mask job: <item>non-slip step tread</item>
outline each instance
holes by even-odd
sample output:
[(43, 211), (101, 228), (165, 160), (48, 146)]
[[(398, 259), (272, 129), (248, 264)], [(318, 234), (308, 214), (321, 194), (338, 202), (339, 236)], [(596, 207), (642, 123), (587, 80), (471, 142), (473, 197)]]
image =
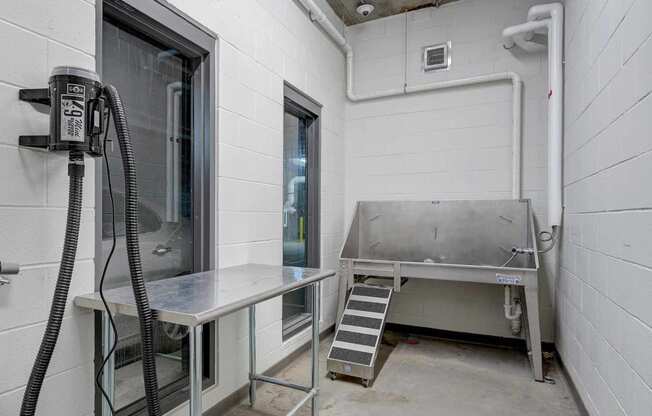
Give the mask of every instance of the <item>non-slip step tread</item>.
[(346, 310), (342, 319), (341, 324), (345, 325), (361, 327), (375, 329), (381, 329), (383, 321), (382, 319), (346, 314)]
[(347, 343), (363, 345), (374, 347), (378, 339), (379, 336), (341, 330), (337, 332), (336, 341), (347, 342)]
[(373, 354), (365, 352), (333, 347), (331, 350), (329, 358), (347, 362), (369, 366), (373, 358)]
[(383, 288), (368, 287), (362, 286), (357, 286), (353, 288), (352, 293), (354, 295), (379, 298), (386, 299), (390, 296), (391, 290)]
[(346, 306), (346, 310), (355, 310), (360, 311), (377, 313), (384, 314), (387, 306), (385, 303), (380, 303), (370, 302), (355, 300), (349, 300)]

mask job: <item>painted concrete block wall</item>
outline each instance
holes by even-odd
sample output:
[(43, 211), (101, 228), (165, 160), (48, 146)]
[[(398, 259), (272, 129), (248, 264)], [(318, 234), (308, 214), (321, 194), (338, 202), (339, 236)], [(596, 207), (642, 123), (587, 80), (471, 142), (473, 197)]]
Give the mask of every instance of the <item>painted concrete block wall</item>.
[[(347, 105), (346, 138), (347, 165), (346, 216), (349, 219), (356, 200), (511, 199), (512, 118), (511, 83), (503, 82), (378, 100)], [(500, 34), (506, 26), (525, 22), (529, 6), (543, 1), (499, 0), (490, 1), (464, 0), (438, 8), (429, 8), (349, 27), (348, 35), (355, 52), (355, 91), (360, 94), (374, 91), (455, 79), (496, 72), (513, 71), (521, 75), (524, 82), (523, 103), (522, 196), (532, 199), (536, 217), (541, 227), (547, 227), (545, 200), (546, 186), (547, 55), (504, 50)], [(390, 322), (459, 331), (511, 337), (508, 323), (503, 317), (503, 292), (501, 287), (447, 282), (410, 281), (394, 299)], [(452, 64), (449, 71), (423, 73), (422, 68), (422, 47), (452, 41)], [(553, 278), (542, 273), (541, 298), (544, 340), (552, 340), (552, 320)]]
[[(0, 54), (4, 57), (0, 72), (0, 171), (0, 261), (15, 261), (22, 265), (20, 276), (10, 277), (12, 284), (0, 289), (0, 415), (17, 415), (26, 382), (44, 330), (57, 275), (63, 241), (68, 193), (67, 156), (49, 155), (42, 152), (18, 148), (18, 135), (23, 134), (48, 134), (47, 107), (18, 102), (18, 88), (45, 88), (52, 66), (69, 64), (95, 69), (95, 7), (92, 1), (76, 0), (46, 1), (28, 0), (19, 2), (3, 1), (0, 10)], [(46, 379), (38, 410), (40, 414), (67, 415), (91, 415), (93, 410), (93, 316), (69, 307), (64, 319), (59, 343)], [(82, 221), (76, 267), (70, 292), (71, 296), (92, 291), (94, 284), (94, 162), (87, 158)], [(75, 25), (68, 24), (71, 17), (75, 19)]]
[[(172, 1), (175, 6), (219, 35), (219, 69), (217, 121), (218, 125), (218, 240), (217, 249), (219, 268), (251, 262), (282, 264), (283, 148), (283, 82), (287, 81), (323, 105), (321, 131), (321, 266), (336, 269), (338, 250), (343, 238), (344, 176), (344, 57), (335, 44), (313, 24), (299, 5), (292, 0), (236, 0), (202, 1)], [(247, 315), (244, 311), (222, 319), (219, 324), (218, 384), (204, 393), (204, 405), (207, 409), (247, 383), (248, 355)], [(258, 370), (262, 371), (282, 359), (310, 338), (307, 331), (287, 342), (282, 342), (282, 301), (278, 297), (259, 306), (257, 316)], [(338, 284), (337, 279), (329, 279), (323, 286), (323, 329), (334, 323)], [(184, 405), (173, 415), (186, 415)]]
[(566, 0), (566, 61), (564, 177), (565, 209), (561, 264), (557, 296), (557, 347), (591, 415), (628, 416), (650, 415), (652, 407), (652, 225), (652, 121), (652, 27), (649, 22), (652, 11), (652, 2), (645, 0)]
[[(218, 148), (218, 208), (219, 238), (215, 247), (220, 267), (252, 262), (281, 264), (283, 80), (288, 81), (324, 105), (322, 115), (321, 266), (335, 268), (338, 249), (343, 236), (344, 176), (344, 62), (342, 53), (309, 19), (295, 2), (288, 0), (235, 0), (215, 2), (209, 1), (175, 1), (175, 6), (220, 35), (219, 47)], [(0, 236), (0, 260), (21, 262), (24, 271), (0, 292), (0, 365), (4, 370), (0, 382), (0, 414), (16, 414), (49, 309), (49, 301), (55, 282), (62, 243), (67, 197), (66, 158), (17, 148), (18, 134), (43, 134), (48, 128), (47, 110), (18, 102), (18, 88), (45, 86), (51, 67), (68, 63), (95, 69), (95, 2), (80, 0), (41, 1), (25, 0), (0, 9), (0, 52), (12, 61), (0, 69), (0, 102), (4, 110), (0, 117)], [(42, 395), (40, 410), (49, 414), (83, 416), (93, 413), (93, 322), (90, 314), (82, 314), (71, 306), (64, 322), (61, 338)], [(219, 325), (219, 384), (205, 393), (205, 407), (210, 407), (246, 383), (246, 315), (241, 313), (222, 320)], [(267, 369), (309, 339), (306, 332), (283, 344), (281, 337), (281, 304), (279, 299), (262, 304), (258, 312), (259, 370)], [(80, 248), (71, 296), (94, 290), (93, 165), (88, 161)], [(331, 279), (323, 285), (323, 328), (334, 322), (338, 281)], [(68, 24), (73, 12), (76, 24)], [(185, 414), (182, 407), (172, 414)]]

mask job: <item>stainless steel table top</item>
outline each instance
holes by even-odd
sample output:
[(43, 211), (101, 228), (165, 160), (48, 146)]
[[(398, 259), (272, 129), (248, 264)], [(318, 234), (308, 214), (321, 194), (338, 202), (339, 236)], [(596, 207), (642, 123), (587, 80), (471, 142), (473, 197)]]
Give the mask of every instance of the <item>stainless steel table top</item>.
[[(250, 306), (335, 275), (335, 271), (315, 269), (252, 264), (238, 266), (170, 278), (146, 283), (150, 305), (159, 320), (193, 327)], [(112, 312), (134, 316), (138, 315), (131, 286), (127, 286), (104, 291), (105, 297)], [(79, 307), (96, 310), (105, 310), (98, 292), (75, 297), (74, 303)]]

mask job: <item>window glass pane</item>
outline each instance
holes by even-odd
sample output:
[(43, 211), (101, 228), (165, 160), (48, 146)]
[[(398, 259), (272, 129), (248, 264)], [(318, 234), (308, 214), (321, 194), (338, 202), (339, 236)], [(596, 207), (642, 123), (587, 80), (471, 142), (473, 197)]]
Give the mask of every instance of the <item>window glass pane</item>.
[(306, 176), (307, 152), (307, 129), (305, 120), (289, 113), (285, 113), (284, 132), (284, 176), (283, 239), (283, 265), (306, 267), (306, 225), (308, 206)]
[[(308, 144), (308, 123), (313, 120), (285, 111), (284, 118), (284, 153), (283, 242), (283, 265), (288, 266), (307, 267), (307, 246), (308, 214), (308, 181), (313, 178), (307, 178)], [(283, 334), (286, 339), (302, 329), (310, 323), (311, 313), (309, 302), (308, 291), (304, 288), (283, 295)]]
[[(194, 263), (192, 185), (192, 152), (190, 114), (190, 85), (189, 60), (175, 51), (140, 36), (109, 20), (103, 22), (102, 48), (103, 58), (103, 82), (115, 84), (125, 104), (136, 157), (139, 192), (139, 226), (141, 254), (145, 279), (149, 281), (171, 277), (192, 272)], [(119, 409), (139, 401), (145, 396), (142, 378), (139, 326), (137, 319), (118, 315), (117, 320), (119, 339), (116, 355), (116, 407)], [(130, 285), (130, 278), (125, 243), (124, 204), (124, 182), (120, 150), (112, 127), (109, 136), (113, 141), (107, 148), (115, 205), (117, 248), (109, 268), (105, 288)], [(175, 327), (163, 327), (159, 323), (156, 327), (156, 347), (159, 383), (161, 388), (187, 382), (188, 368), (185, 334)], [(104, 259), (108, 255), (112, 242), (111, 207), (106, 172), (103, 177), (102, 242)]]

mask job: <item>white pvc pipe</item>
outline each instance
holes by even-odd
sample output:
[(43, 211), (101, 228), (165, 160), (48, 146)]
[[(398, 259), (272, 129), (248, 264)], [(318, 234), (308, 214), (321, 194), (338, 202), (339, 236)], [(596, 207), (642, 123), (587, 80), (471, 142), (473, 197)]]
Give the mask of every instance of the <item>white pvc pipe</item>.
[[(548, 54), (549, 76), (548, 103), (548, 208), (549, 222), (552, 227), (557, 227), (561, 225), (563, 210), (562, 194), (563, 190), (562, 172), (563, 158), (563, 44), (563, 27), (564, 11), (561, 3), (553, 3), (530, 7), (528, 14), (528, 22), (523, 24), (507, 28), (503, 32), (506, 47), (510, 48), (516, 43), (522, 45), (518, 40), (519, 35), (526, 34), (545, 27), (548, 31)], [(525, 46), (526, 51), (538, 48)]]
[(494, 82), (503, 81), (512, 81), (512, 180), (512, 199), (521, 199), (521, 165), (522, 109), (522, 82), (520, 76), (514, 72), (502, 72), (455, 80), (445, 81), (404, 88), (406, 94), (412, 93), (429, 91)]
[(521, 199), (521, 147), (522, 125), (522, 84), (520, 76), (513, 72), (496, 73), (461, 79), (428, 84), (419, 86), (390, 89), (362, 95), (355, 94), (353, 83), (354, 70), (353, 66), (354, 58), (353, 50), (345, 38), (325, 15), (313, 0), (298, 0), (308, 11), (312, 20), (320, 25), (343, 50), (346, 55), (347, 98), (352, 102), (356, 102), (436, 90), (508, 80), (512, 82), (513, 88), (513, 98), (512, 102), (513, 110), (512, 143), (513, 147), (512, 168), (512, 198)]
[(296, 212), (295, 206), (296, 202), (296, 186), (299, 184), (304, 184), (306, 180), (306, 176), (294, 176), (289, 182), (287, 186), (287, 197), (285, 209), (291, 212)]
[(550, 29), (552, 36), (549, 43), (549, 69), (550, 73), (549, 110), (548, 126), (550, 134), (548, 149), (549, 168), (548, 173), (549, 209), (549, 218), (552, 226), (561, 226), (563, 210), (562, 202), (563, 180), (562, 174), (563, 164), (563, 27), (564, 13), (563, 6), (557, 2), (549, 6), (552, 23)]
[(173, 192), (173, 196), (172, 200), (173, 206), (173, 222), (179, 222), (180, 194), (181, 196), (181, 158), (180, 143), (182, 132), (181, 123), (182, 125), (181, 114), (182, 103), (181, 99), (182, 93), (181, 89), (174, 92), (174, 129), (174, 140), (172, 144), (173, 164), (173, 182), (172, 186)]
[(563, 12), (563, 6), (559, 3), (550, 3), (544, 4), (531, 6), (528, 11), (527, 20), (532, 21), (551, 17), (552, 13), (557, 11), (557, 9), (561, 9), (562, 14)]
[(167, 108), (166, 117), (166, 135), (165, 139), (166, 143), (166, 221), (171, 222), (178, 222), (177, 206), (176, 201), (179, 194), (175, 194), (175, 174), (174, 170), (175, 162), (175, 145), (174, 141), (178, 135), (175, 125), (175, 114), (177, 114), (178, 108), (175, 108), (175, 101), (176, 93), (181, 91), (182, 83), (178, 81), (167, 84), (166, 99)]
[(518, 335), (521, 331), (521, 324), (522, 308), (519, 302), (512, 298), (511, 292), (513, 288), (507, 284), (504, 288), (505, 294), (504, 308), (505, 318), (511, 322), (511, 327), (513, 335)]
[(545, 50), (546, 46), (528, 41), (534, 38), (534, 30), (549, 29), (550, 19), (529, 22), (509, 27), (503, 30), (503, 39), (505, 48), (510, 49), (516, 45), (528, 52), (537, 52)]
[(311, 20), (320, 24), (320, 25), (331, 37), (339, 46), (345, 48), (348, 44), (345, 38), (326, 16), (318, 5), (312, 0), (297, 0), (309, 13)]

